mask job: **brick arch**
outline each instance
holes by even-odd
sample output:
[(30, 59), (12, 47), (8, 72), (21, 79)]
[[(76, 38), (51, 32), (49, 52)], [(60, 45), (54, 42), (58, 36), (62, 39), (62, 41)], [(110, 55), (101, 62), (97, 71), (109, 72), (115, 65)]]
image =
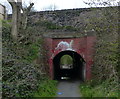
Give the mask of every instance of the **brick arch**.
[[(85, 76), (86, 72), (85, 74), (86, 70), (85, 69), (86, 64), (85, 66), (85, 61), (81, 56), (80, 54), (74, 51), (70, 50), (66, 50), (62, 51), (57, 54), (56, 55), (53, 59), (53, 66), (54, 70), (53, 68), (54, 72), (53, 73), (54, 79), (60, 79), (61, 76), (65, 76), (65, 73), (69, 71), (71, 71), (67, 74), (70, 76), (74, 79), (76, 78), (77, 80), (78, 78), (83, 81), (84, 81), (86, 77)], [(68, 70), (64, 70), (60, 69), (60, 60), (62, 56), (64, 56), (65, 55), (70, 55), (72, 57), (73, 61), (73, 69), (70, 70), (72, 71)]]
[(68, 50), (73, 51), (77, 53), (83, 58), (86, 63), (86, 80), (90, 80), (91, 78), (91, 67), (93, 63), (93, 59), (94, 47), (96, 39), (96, 36), (91, 36), (92, 35), (88, 36), (76, 37), (69, 36), (71, 37), (66, 36), (68, 37), (45, 37), (45, 43), (46, 49), (48, 53), (47, 55), (48, 57), (49, 70), (49, 74), (52, 80), (54, 78), (53, 61), (54, 57), (61, 52), (64, 51)]

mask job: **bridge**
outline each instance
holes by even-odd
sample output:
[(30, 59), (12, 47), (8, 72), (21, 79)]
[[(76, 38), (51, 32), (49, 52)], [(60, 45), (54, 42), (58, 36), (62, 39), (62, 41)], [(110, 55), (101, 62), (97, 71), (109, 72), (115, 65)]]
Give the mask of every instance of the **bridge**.
[[(92, 79), (91, 78), (91, 66), (93, 65), (93, 61), (94, 47), (96, 39), (95, 33), (92, 31), (88, 32), (72, 33), (62, 32), (64, 33), (54, 33), (44, 34), (45, 40), (46, 49), (48, 53), (47, 54), (48, 58), (49, 70), (49, 74), (52, 80), (53, 79), (60, 79), (61, 77), (65, 77), (67, 72), (67, 75), (72, 77), (74, 78), (78, 78), (84, 81)], [(60, 66), (60, 60), (63, 55), (68, 55), (72, 57), (73, 61), (73, 68), (71, 69), (62, 69)]]

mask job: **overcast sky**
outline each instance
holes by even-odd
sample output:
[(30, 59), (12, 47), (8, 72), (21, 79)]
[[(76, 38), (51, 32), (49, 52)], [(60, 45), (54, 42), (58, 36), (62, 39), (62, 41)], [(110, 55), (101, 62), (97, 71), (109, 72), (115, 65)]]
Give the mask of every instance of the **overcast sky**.
[[(83, 1), (87, 1), (88, 2), (93, 0), (22, 0), (24, 2), (26, 2), (24, 3), (28, 5), (30, 2), (34, 2), (34, 9), (38, 11), (46, 10), (50, 9), (51, 5), (55, 5), (55, 9), (59, 10), (63, 9), (67, 9), (80, 8), (86, 8), (91, 6), (85, 4)], [(0, 4), (1, 3), (4, 5), (9, 6), (8, 2), (6, 1), (8, 0), (0, 0)], [(117, 1), (115, 2), (119, 1), (120, 1), (120, 0), (109, 0), (110, 1)], [(101, 0), (102, 1), (109, 1), (107, 0)], [(96, 0), (94, 0), (94, 1), (98, 1)], [(9, 9), (11, 8), (9, 7), (8, 7)], [(100, 0), (98, 0), (99, 2)]]
[(78, 8), (83, 8), (88, 6), (82, 1), (84, 0), (37, 0), (35, 6), (36, 9), (43, 9), (49, 7), (49, 5), (54, 5), (58, 8), (56, 9), (65, 9)]
[[(66, 9), (79, 8), (90, 7), (86, 5), (83, 1), (84, 0), (24, 0), (22, 1), (26, 3), (24, 4), (28, 4), (30, 1), (34, 2), (34, 8), (39, 11), (44, 10), (48, 8), (52, 5), (55, 5), (56, 7), (56, 9)], [(7, 3), (7, 0), (0, 0), (0, 3), (4, 4)]]

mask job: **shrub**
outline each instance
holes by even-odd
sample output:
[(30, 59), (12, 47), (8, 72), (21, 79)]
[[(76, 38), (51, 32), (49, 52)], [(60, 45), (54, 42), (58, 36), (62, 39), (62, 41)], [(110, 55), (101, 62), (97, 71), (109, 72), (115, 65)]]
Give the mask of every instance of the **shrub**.
[[(33, 61), (37, 58), (39, 50), (41, 52), (42, 52), (41, 49), (42, 43), (43, 45), (42, 41), (34, 40), (36, 42), (31, 42), (31, 44), (27, 44), (27, 46), (25, 43), (17, 42), (12, 41), (12, 39), (10, 36), (10, 26), (7, 24), (10, 24), (6, 22), (4, 26), (3, 24), (3, 37), (2, 44), (3, 42), (2, 51), (2, 77), (3, 75), (2, 82), (2, 94), (3, 98), (13, 97), (32, 97), (31, 93), (36, 90), (37, 90), (39, 83), (39, 82), (43, 81), (43, 73), (42, 75), (41, 71), (44, 71), (45, 74), (46, 73), (44, 69), (43, 67), (40, 67), (41, 64), (44, 64), (42, 60), (40, 65), (39, 65), (34, 62)], [(42, 55), (40, 54), (42, 58), (44, 53)], [(28, 41), (30, 40), (28, 39), (27, 39)]]

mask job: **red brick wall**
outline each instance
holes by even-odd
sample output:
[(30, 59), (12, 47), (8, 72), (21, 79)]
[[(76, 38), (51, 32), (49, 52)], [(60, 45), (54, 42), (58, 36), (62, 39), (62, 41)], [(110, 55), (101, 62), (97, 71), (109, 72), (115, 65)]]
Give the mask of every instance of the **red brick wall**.
[[(46, 48), (48, 51), (48, 61), (49, 65), (50, 69), (49, 67), (50, 77), (52, 78), (54, 77), (53, 68), (53, 59), (56, 55), (62, 51), (69, 50), (67, 45), (69, 44), (69, 46), (72, 39), (73, 41), (71, 50), (75, 51), (76, 52), (81, 55), (81, 56), (84, 60), (86, 63), (86, 80), (90, 80), (91, 78), (91, 67), (93, 63), (93, 60), (94, 46), (96, 38), (95, 36), (84, 36), (86, 37), (76, 38), (68, 38), (62, 39), (64, 38), (59, 39), (61, 38), (55, 39), (57, 38), (53, 39), (55, 38), (45, 38)], [(66, 43), (66, 47), (65, 45)]]

